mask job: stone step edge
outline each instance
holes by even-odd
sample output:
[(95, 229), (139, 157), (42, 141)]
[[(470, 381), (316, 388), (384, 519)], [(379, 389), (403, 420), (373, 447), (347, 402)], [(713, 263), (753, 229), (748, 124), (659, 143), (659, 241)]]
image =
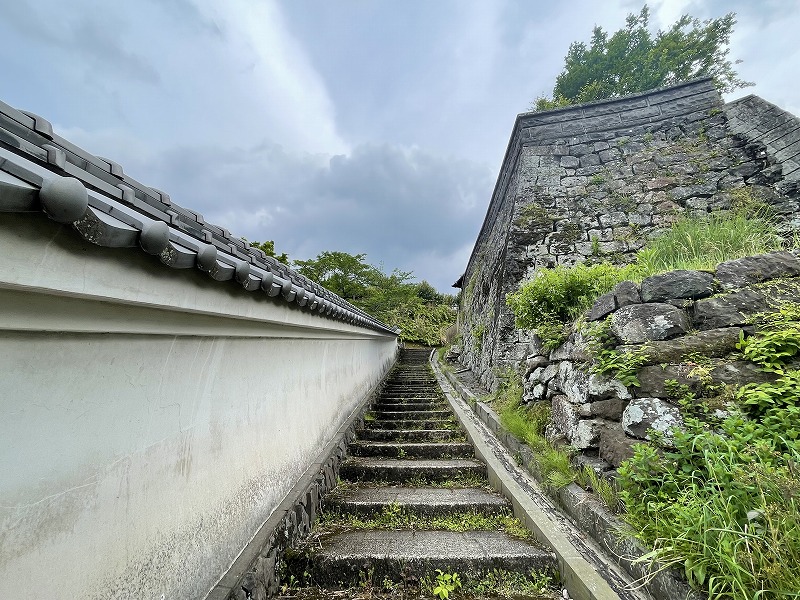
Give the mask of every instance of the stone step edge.
[[(292, 547), (310, 533), (314, 515), (319, 509), (321, 498), (338, 485), (339, 464), (347, 457), (347, 445), (356, 438), (356, 430), (364, 427), (364, 416), (379, 397), (393, 366), (400, 360), (397, 354), (394, 362), (387, 366), (384, 376), (365, 394), (361, 403), (356, 407), (283, 499), (259, 528), (228, 569), (206, 596), (204, 600), (228, 600), (233, 594), (247, 586), (254, 587), (258, 585), (265, 587), (269, 598), (278, 591), (279, 583), (275, 567), (277, 560), (287, 548)], [(310, 513), (310, 523), (307, 530), (297, 522), (298, 511)], [(279, 531), (286, 535), (278, 535)]]
[[(602, 547), (610, 549), (606, 556), (611, 558), (655, 600), (703, 600), (703, 596), (694, 591), (673, 569), (665, 569), (659, 564), (650, 566), (649, 561), (635, 562), (649, 552), (633, 538), (620, 537), (619, 532), (626, 527), (591, 494), (573, 483), (557, 491), (556, 495), (549, 493), (549, 498), (586, 534)], [(495, 459), (490, 463), (483, 452), (486, 448), (479, 450), (474, 436), (475, 428), (467, 426), (463, 413), (452, 400), (451, 393), (465, 402), (467, 407), (492, 433), (509, 453), (520, 456), (525, 470), (535, 479), (541, 483), (532, 453), (527, 445), (503, 427), (497, 414), (459, 381), (451, 371), (442, 368), (434, 352), (429, 360), (449, 401), (466, 432), (468, 438), (476, 448), (476, 456), (486, 463), (490, 484), (494, 487), (497, 474), (494, 467), (503, 464)], [(572, 557), (562, 555), (558, 548), (554, 548), (562, 571), (562, 579), (575, 600), (618, 600), (619, 597), (582, 557), (576, 555), (591, 571), (595, 578), (599, 577), (612, 596), (599, 595), (581, 580), (587, 573), (581, 569), (579, 573), (569, 565)], [(554, 531), (555, 535), (563, 538), (568, 545), (573, 546), (559, 531)], [(516, 515), (518, 502), (515, 498), (511, 498)], [(517, 516), (528, 525), (530, 519)], [(577, 586), (574, 590), (568, 584), (574, 581)], [(503, 485), (502, 492), (511, 495)], [(520, 504), (520, 508), (525, 511), (526, 506)], [(537, 537), (540, 533), (533, 529)]]
[[(485, 515), (490, 515), (507, 513), (511, 508), (510, 502), (504, 497), (483, 491), (476, 494), (469, 494), (470, 488), (463, 489), (447, 490), (452, 492), (445, 498), (443, 494), (436, 498), (437, 493), (443, 491), (438, 488), (423, 489), (419, 496), (403, 496), (402, 492), (420, 488), (403, 487), (401, 494), (393, 493), (385, 488), (356, 488), (341, 495), (331, 495), (327, 502), (342, 513), (364, 515), (377, 515), (382, 513), (390, 503), (416, 515), (448, 515), (454, 512), (479, 512)], [(433, 492), (433, 497), (429, 496)]]
[[(552, 552), (514, 539), (497, 531), (475, 531), (459, 532), (420, 530), (368, 530), (345, 532), (328, 538), (321, 548), (314, 550), (314, 559), (308, 567), (313, 579), (324, 586), (333, 582), (357, 586), (366, 562), (377, 581), (387, 578), (399, 583), (407, 573), (415, 576), (432, 575), (435, 568), (457, 571), (462, 577), (471, 578), (499, 567), (524, 573), (532, 569), (552, 573), (557, 569), (556, 560)], [(387, 549), (393, 538), (401, 543), (408, 542), (401, 550)], [(368, 541), (366, 550), (358, 539), (365, 534)], [(505, 544), (505, 553), (497, 553), (497, 547)], [(441, 543), (443, 547), (430, 552), (431, 547)], [(355, 543), (359, 551), (348, 551)], [(488, 541), (487, 548), (483, 547), (482, 540)]]

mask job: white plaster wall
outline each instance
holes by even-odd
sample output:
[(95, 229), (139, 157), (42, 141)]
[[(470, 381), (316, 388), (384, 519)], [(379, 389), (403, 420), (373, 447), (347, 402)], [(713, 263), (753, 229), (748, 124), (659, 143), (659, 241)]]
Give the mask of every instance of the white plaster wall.
[(325, 319), (237, 288), (233, 282), (216, 283), (197, 271), (173, 271), (135, 249), (113, 250), (84, 244), (69, 228), (55, 225), (41, 215), (0, 215), (0, 529), (0, 598), (203, 598), (334, 433), (391, 365), (396, 353), (396, 338)]

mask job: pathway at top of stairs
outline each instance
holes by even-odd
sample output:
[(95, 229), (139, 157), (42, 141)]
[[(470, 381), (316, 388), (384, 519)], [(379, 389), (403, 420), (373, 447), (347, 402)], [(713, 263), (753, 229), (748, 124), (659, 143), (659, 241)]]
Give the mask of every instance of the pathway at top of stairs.
[(513, 591), (515, 598), (548, 599), (556, 596), (540, 582), (557, 576), (554, 554), (542, 548), (513, 516), (509, 502), (489, 489), (485, 465), (476, 459), (428, 364), (429, 349), (405, 349), (366, 419), (340, 469), (340, 484), (326, 500), (324, 514), (301, 547), (285, 555), (286, 572), (282, 575), (283, 596), (310, 598), (438, 598), (433, 589), (440, 583), (447, 589), (447, 577), (456, 574), (463, 588), (448, 590), (450, 598), (494, 598)]

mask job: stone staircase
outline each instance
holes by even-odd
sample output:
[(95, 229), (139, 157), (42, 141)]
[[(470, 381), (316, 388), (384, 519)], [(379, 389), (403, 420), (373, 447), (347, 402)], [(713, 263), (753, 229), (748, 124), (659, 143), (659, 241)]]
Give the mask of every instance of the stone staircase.
[[(365, 587), (376, 594), (403, 597), (437, 597), (431, 592), (437, 584), (437, 568), (445, 576), (456, 573), (464, 588), (449, 597), (494, 597), (492, 586), (513, 580), (530, 592), (543, 573), (554, 577), (556, 570), (554, 555), (541, 548), (513, 515), (508, 501), (488, 488), (485, 465), (477, 460), (428, 365), (429, 350), (405, 349), (350, 448), (348, 457), (340, 466), (340, 484), (325, 501), (323, 515), (301, 548), (287, 553), (282, 578), (284, 595), (304, 597), (363, 597)], [(520, 598), (549, 598), (544, 591), (514, 596)]]

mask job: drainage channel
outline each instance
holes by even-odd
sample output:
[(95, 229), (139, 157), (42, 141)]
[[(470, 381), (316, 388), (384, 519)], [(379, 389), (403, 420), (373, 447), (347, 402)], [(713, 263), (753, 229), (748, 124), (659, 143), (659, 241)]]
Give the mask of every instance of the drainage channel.
[(439, 368), (431, 353), (431, 364), (439, 384), (475, 450), (476, 454), (487, 466), (492, 486), (501, 491), (513, 504), (515, 513), (535, 533), (538, 540), (555, 551), (563, 584), (575, 600), (654, 600), (644, 589), (640, 582), (635, 581), (591, 538), (553, 504), (538, 482), (527, 471), (523, 470), (494, 434), (478, 417), (467, 403), (455, 390)]
[(357, 437), (348, 447), (348, 457), (340, 466), (338, 485), (325, 500), (324, 511), (309, 536), (299, 547), (285, 552), (281, 576), (283, 597), (310, 598), (487, 598), (506, 597), (540, 599), (562, 598), (561, 587), (555, 588), (559, 575), (557, 554), (537, 539), (514, 514), (512, 503), (490, 487), (486, 463), (475, 456), (475, 451), (428, 363), (428, 350), (404, 349)]

